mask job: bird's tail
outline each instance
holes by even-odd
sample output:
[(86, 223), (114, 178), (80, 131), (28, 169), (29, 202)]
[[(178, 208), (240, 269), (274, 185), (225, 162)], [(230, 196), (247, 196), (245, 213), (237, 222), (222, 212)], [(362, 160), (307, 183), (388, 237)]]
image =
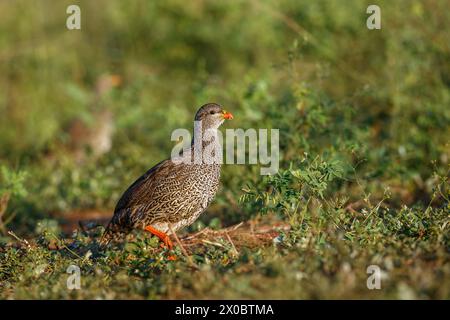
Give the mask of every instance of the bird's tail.
[(116, 242), (121, 240), (125, 237), (128, 232), (127, 232), (111, 222), (110, 222), (104, 232), (99, 242), (100, 246), (102, 247), (106, 247), (111, 241)]
[(114, 239), (114, 235), (111, 229), (107, 228), (104, 232), (99, 242), (99, 243), (101, 247), (105, 247)]

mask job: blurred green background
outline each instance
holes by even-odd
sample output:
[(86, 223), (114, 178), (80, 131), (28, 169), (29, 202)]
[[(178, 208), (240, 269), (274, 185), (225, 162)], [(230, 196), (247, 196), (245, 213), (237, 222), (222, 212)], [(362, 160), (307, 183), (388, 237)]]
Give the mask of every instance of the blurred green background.
[[(373, 1), (347, 0), (216, 1), (196, 0), (143, 1), (50, 1), (2, 0), (0, 6), (0, 184), (3, 241), (7, 243), (6, 229), (28, 238), (39, 234), (38, 222), (62, 221), (79, 212), (94, 210), (110, 215), (118, 198), (130, 183), (151, 166), (170, 155), (172, 130), (180, 127), (191, 128), (194, 112), (205, 102), (219, 102), (236, 116), (227, 128), (280, 128), (281, 174), (273, 178), (261, 177), (256, 166), (224, 165), (222, 188), (214, 204), (193, 229), (215, 222), (222, 226), (257, 217), (262, 212), (278, 213), (300, 200), (307, 204), (312, 197), (321, 201), (344, 197), (343, 203), (383, 203), (387, 209), (395, 212), (404, 206), (413, 207), (422, 212), (427, 208), (440, 208), (442, 221), (448, 221), (448, 178), (450, 147), (450, 14), (446, 0), (375, 1), (381, 8), (382, 30), (368, 30), (366, 9)], [(66, 7), (75, 3), (81, 7), (81, 30), (66, 30)], [(279, 186), (281, 200), (268, 199)], [(423, 218), (420, 223), (431, 227), (433, 222)]]

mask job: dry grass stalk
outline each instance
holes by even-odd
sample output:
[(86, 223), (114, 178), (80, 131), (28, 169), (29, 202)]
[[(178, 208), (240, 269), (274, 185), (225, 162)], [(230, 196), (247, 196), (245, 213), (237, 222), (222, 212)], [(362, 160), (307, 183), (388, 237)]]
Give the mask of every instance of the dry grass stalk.
[(285, 224), (257, 225), (253, 225), (249, 222), (244, 223), (242, 222), (237, 225), (219, 230), (213, 230), (206, 228), (197, 233), (186, 236), (180, 239), (186, 249), (192, 252), (197, 247), (203, 244), (213, 245), (219, 247), (224, 248), (223, 244), (217, 241), (219, 238), (229, 242), (233, 249), (233, 253), (239, 254), (239, 248), (244, 247), (254, 248), (272, 244), (273, 239), (279, 235), (279, 230), (289, 231), (289, 225)]

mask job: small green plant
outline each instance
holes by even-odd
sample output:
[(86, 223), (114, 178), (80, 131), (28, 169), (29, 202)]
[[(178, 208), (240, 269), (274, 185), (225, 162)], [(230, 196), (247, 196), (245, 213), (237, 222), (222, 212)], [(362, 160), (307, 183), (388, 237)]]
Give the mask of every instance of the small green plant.
[(328, 161), (324, 160), (322, 156), (317, 156), (311, 159), (306, 155), (295, 168), (292, 162), (289, 169), (284, 169), (275, 175), (264, 178), (263, 182), (255, 186), (248, 185), (243, 190), (243, 194), (240, 198), (241, 203), (246, 203), (251, 202), (252, 206), (259, 212), (263, 213), (274, 212), (287, 219), (293, 228), (299, 228), (301, 223), (303, 222), (308, 211), (308, 206), (313, 203), (321, 202), (326, 203), (326, 192), (332, 182), (338, 179), (342, 179), (344, 171), (341, 163), (337, 160), (332, 159)]
[(0, 168), (0, 230), (2, 233), (6, 233), (6, 225), (14, 218), (14, 214), (10, 214), (8, 218), (5, 214), (6, 214), (9, 202), (12, 197), (19, 199), (25, 197), (27, 194), (24, 184), (27, 175), (26, 171), (14, 171), (3, 165)]

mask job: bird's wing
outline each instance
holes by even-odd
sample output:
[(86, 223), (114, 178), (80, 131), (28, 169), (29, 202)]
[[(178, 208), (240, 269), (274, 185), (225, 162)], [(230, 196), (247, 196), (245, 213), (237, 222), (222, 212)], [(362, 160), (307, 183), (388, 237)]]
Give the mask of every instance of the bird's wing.
[(133, 209), (133, 207), (137, 207), (151, 202), (153, 194), (157, 185), (164, 181), (173, 169), (175, 165), (171, 160), (164, 160), (154, 166), (134, 182), (124, 193), (118, 202), (114, 211), (116, 213), (123, 211), (125, 209)]
[(118, 202), (114, 211), (114, 214), (106, 229), (101, 241), (104, 244), (106, 244), (119, 234), (125, 234), (129, 232), (134, 220), (135, 212), (141, 210), (146, 206), (153, 206), (152, 201), (156, 188), (160, 187), (161, 183), (168, 180), (167, 178), (175, 165), (171, 160), (164, 160), (150, 169), (133, 183), (124, 193)]

